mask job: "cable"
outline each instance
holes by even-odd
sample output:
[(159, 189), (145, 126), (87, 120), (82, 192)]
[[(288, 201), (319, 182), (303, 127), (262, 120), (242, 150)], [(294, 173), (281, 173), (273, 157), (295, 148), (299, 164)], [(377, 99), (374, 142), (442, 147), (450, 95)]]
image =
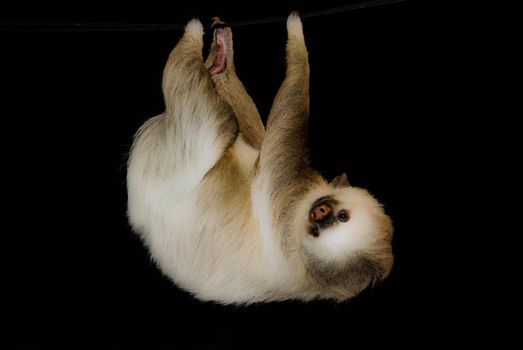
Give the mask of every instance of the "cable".
[[(126, 23), (39, 23), (17, 22), (15, 23), (0, 23), (0, 32), (110, 32), (145, 31), (180, 31), (185, 28), (185, 24), (148, 24)], [(407, 1), (408, 0), (373, 0), (329, 9), (305, 13), (301, 13), (299, 17), (306, 18), (335, 14), (396, 3)], [(269, 23), (282, 22), (286, 20), (287, 16), (280, 16), (276, 17), (271, 17), (231, 22), (226, 24), (230, 27), (235, 27)], [(211, 24), (203, 26), (207, 29), (211, 29)]]

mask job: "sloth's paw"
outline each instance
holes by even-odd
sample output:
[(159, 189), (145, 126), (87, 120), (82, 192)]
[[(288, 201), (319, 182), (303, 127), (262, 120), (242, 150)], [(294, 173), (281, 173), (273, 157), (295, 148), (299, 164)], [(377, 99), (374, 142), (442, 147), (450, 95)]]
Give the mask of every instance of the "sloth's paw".
[(212, 65), (209, 69), (209, 71), (212, 75), (219, 74), (225, 71), (227, 67), (227, 63), (228, 43), (229, 43), (228, 38), (230, 31), (228, 28), (219, 28), (215, 30), (214, 49), (214, 59)]
[(187, 23), (187, 24), (185, 28), (185, 34), (192, 37), (197, 40), (201, 40), (203, 35), (203, 26), (201, 22), (197, 19), (196, 18), (191, 20)]
[(303, 38), (303, 29), (301, 20), (299, 16), (298, 12), (294, 11), (288, 16), (287, 23), (287, 27), (288, 35), (290, 36), (294, 36), (298, 38)]

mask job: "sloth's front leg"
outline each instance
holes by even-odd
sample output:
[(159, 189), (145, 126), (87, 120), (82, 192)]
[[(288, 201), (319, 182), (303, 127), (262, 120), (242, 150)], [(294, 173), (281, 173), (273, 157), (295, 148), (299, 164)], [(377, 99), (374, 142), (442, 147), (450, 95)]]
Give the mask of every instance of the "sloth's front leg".
[(308, 189), (311, 183), (317, 181), (317, 174), (310, 168), (307, 153), (307, 124), (309, 112), (309, 72), (308, 55), (303, 34), (301, 21), (297, 13), (293, 13), (288, 17), (287, 24), (288, 38), (286, 47), (287, 55), (287, 64), (286, 75), (272, 106), (268, 121), (266, 136), (261, 149), (259, 165), (259, 175), (268, 177), (271, 198), (275, 212), (284, 212), (289, 208), (285, 199), (298, 197)]

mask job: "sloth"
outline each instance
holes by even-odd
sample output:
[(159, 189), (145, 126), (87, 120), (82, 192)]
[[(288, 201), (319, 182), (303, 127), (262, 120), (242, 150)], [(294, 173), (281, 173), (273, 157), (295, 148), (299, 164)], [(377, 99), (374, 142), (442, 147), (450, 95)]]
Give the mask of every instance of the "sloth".
[(311, 168), (307, 153), (307, 123), (309, 112), (309, 67), (301, 20), (296, 12), (287, 18), (286, 76), (275, 98), (265, 128), (254, 103), (236, 74), (233, 56), (232, 30), (217, 20), (214, 30), (214, 38), (207, 59), (203, 60), (203, 28), (200, 21), (193, 19), (186, 26), (184, 34), (171, 53), (164, 69), (162, 87), (165, 103), (164, 113), (147, 120), (136, 133), (129, 157), (127, 178), (129, 222), (134, 231), (138, 233), (158, 267), (178, 286), (201, 300), (210, 300), (224, 304), (244, 304), (294, 299), (304, 301), (318, 299), (347, 300), (388, 276), (393, 262), (391, 244), (393, 227), (382, 206), (368, 191), (349, 185), (346, 173), (328, 181)]

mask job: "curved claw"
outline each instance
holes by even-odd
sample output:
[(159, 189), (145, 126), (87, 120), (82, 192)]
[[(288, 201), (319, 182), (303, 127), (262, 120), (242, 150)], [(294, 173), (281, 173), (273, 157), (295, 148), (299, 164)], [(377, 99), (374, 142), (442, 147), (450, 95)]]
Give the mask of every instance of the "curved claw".
[(213, 29), (226, 27), (225, 22), (220, 19), (220, 18), (216, 16), (212, 18), (212, 20), (213, 22), (211, 26)]

